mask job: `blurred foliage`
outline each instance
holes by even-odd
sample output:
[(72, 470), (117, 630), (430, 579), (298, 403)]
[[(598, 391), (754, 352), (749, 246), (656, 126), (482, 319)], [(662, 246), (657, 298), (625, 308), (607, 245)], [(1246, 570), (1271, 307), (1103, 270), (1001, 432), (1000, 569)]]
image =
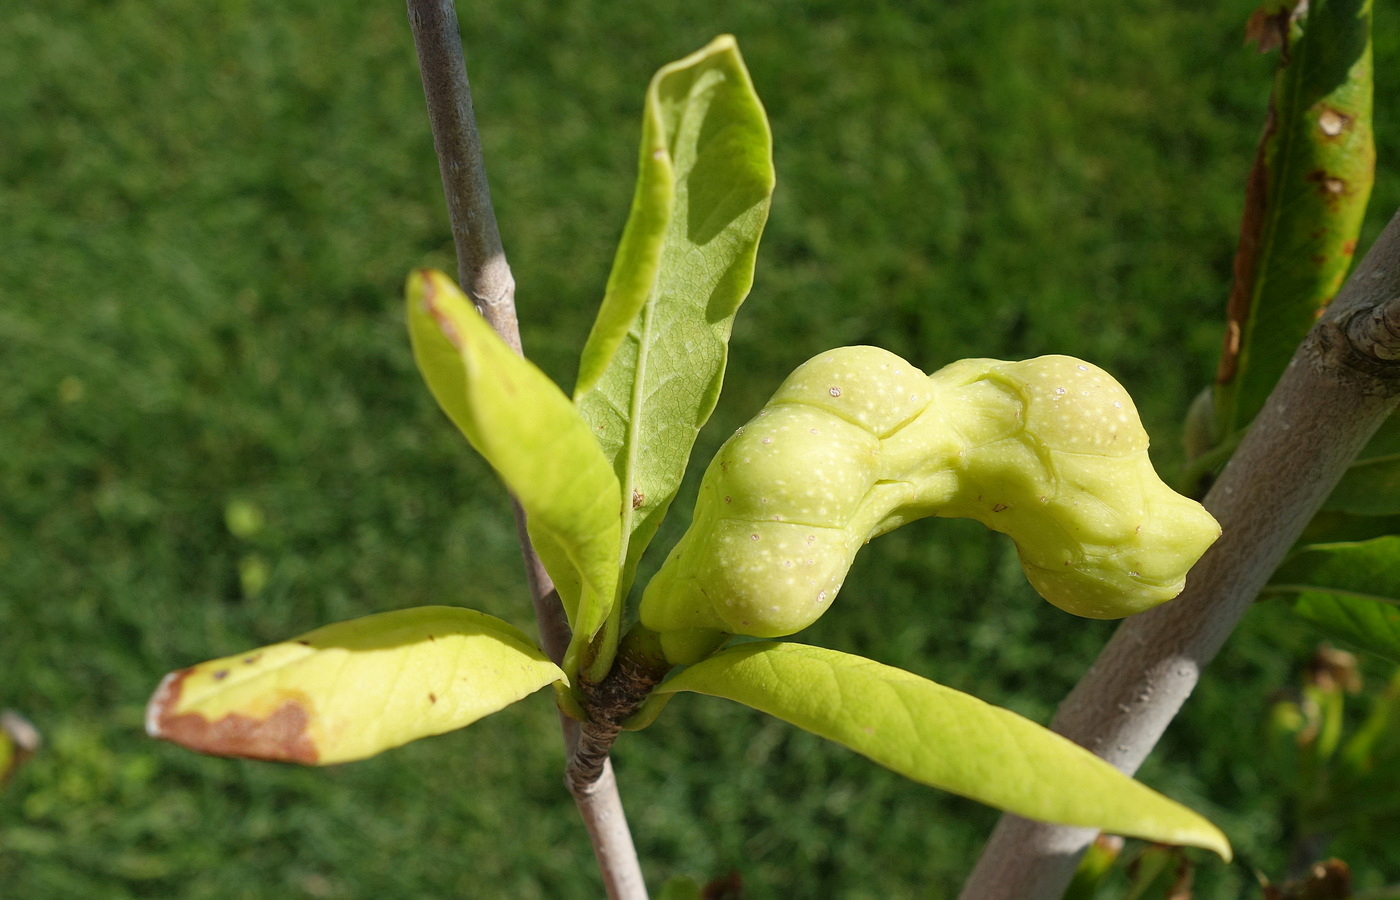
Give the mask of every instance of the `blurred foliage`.
[[(0, 884), (14, 897), (597, 897), (593, 859), (561, 781), (556, 716), (544, 698), (370, 761), (319, 772), (204, 758), (144, 738), (140, 710), (162, 672), (370, 612), (431, 603), (469, 603), (533, 632), (504, 492), (438, 412), (413, 371), (397, 293), (411, 266), (451, 267), (452, 253), (403, 5), (59, 1), (0, 12), (0, 210), (0, 704), (25, 710), (48, 742), (0, 795)], [(631, 197), (641, 96), (652, 70), (722, 32), (736, 33), (774, 125), (779, 186), (752, 296), (737, 322), (725, 396), (694, 457), (702, 462), (798, 362), (831, 345), (877, 342), (928, 369), (960, 357), (1073, 353), (1111, 370), (1137, 398), (1162, 471), (1180, 463), (1176, 422), (1214, 368), (1243, 189), (1274, 63), (1241, 46), (1252, 3), (1142, 0), (1126, 5), (993, 0), (978, 4), (711, 3), (668, 6), (517, 0), (464, 7), (468, 60), (502, 234), (518, 280), (526, 349), (568, 387)], [(986, 808), (915, 786), (817, 738), (719, 700), (687, 696), (647, 733), (622, 739), (615, 759), (650, 881), (741, 873), (748, 897), (953, 895), (995, 817)], [(922, 522), (882, 539), (860, 557), (835, 610), (806, 634), (812, 641), (909, 669), (1044, 721), (1113, 626), (1072, 619), (1034, 598), (1007, 543), (970, 522)], [(1260, 869), (1281, 870), (1285, 813), (1276, 772), (1257, 758), (1267, 697), (1311, 651), (1303, 625), (1274, 603), (1252, 613), (1142, 774), (1147, 782), (1213, 817)], [(1376, 8), (1377, 97), (1395, 96), (1400, 60), (1394, 2)], [(1363, 887), (1396, 870), (1394, 841), (1333, 844)], [(1196, 897), (1239, 897), (1249, 873), (1203, 864), (1195, 872)], [(1400, 181), (1379, 178), (1362, 246), (1400, 202)], [(1382, 172), (1400, 149), (1400, 123), (1382, 101), (1376, 128)], [(673, 543), (695, 491), (692, 480), (655, 549)]]

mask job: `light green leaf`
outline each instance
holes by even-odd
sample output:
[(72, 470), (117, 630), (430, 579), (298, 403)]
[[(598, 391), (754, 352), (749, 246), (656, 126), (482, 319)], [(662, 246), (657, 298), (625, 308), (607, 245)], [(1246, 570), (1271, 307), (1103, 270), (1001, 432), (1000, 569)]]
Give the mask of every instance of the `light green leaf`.
[(1289, 3), (1275, 15), (1258, 15), (1250, 25), (1262, 48), (1283, 46), (1264, 135), (1250, 175), (1230, 303), (1228, 338), (1216, 382), (1217, 435), (1229, 435), (1250, 424), (1319, 312), (1335, 296), (1350, 265), (1373, 181), (1371, 0), (1314, 0), (1306, 4)]
[(483, 613), (455, 607), (422, 607), (377, 614), (320, 628), (298, 638), (167, 674), (147, 707), (146, 721), (148, 734), (209, 754), (324, 765), (361, 759), (417, 739), (458, 729), (505, 707), (544, 686), (564, 679), (563, 673), (519, 629)]
[(752, 285), (755, 256), (774, 184), (771, 137), (766, 118), (732, 37), (724, 36), (692, 55), (661, 68), (646, 93), (638, 177), (632, 205), (601, 308), (582, 354), (575, 400), (623, 485), (623, 570), (618, 593), (629, 590), (637, 562), (677, 493), (697, 432), (712, 412), (720, 391), (733, 317)]
[(1400, 536), (1387, 536), (1366, 541), (1318, 545), (1306, 548), (1289, 559), (1275, 572), (1265, 594), (1297, 594), (1294, 611), (1328, 635), (1389, 659), (1400, 661)]
[(1201, 816), (1140, 784), (1077, 745), (1020, 716), (905, 671), (832, 650), (789, 643), (753, 643), (726, 650), (681, 672), (657, 688), (662, 692), (690, 691), (733, 699), (843, 745), (904, 776), (1030, 818), (1170, 843), (1208, 848), (1228, 860), (1232, 851), (1223, 833)]
[[(566, 668), (571, 673), (585, 654), (585, 649), (606, 623), (616, 627), (614, 604), (620, 556), (622, 495), (616, 477), (588, 427), (566, 396), (543, 372), (506, 346), (447, 275), (423, 269), (410, 275), (407, 288), (408, 321), (415, 359), (436, 400), (477, 451), (493, 466), (527, 513), (530, 534), (564, 602), (575, 634)], [(601, 642), (599, 664), (606, 673), (616, 640)]]

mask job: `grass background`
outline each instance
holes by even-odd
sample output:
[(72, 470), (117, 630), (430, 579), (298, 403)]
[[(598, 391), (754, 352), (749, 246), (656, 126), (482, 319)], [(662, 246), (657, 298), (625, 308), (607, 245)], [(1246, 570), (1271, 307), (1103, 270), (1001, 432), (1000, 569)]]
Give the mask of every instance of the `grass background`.
[[(533, 630), (503, 491), (433, 406), (412, 368), (398, 296), (407, 269), (453, 261), (407, 21), (399, 3), (58, 1), (0, 12), (0, 704), (29, 714), (49, 743), (0, 798), (0, 894), (16, 897), (597, 897), (601, 888), (561, 778), (555, 713), (542, 696), (461, 731), (346, 767), (312, 771), (199, 757), (142, 736), (142, 705), (163, 672), (369, 612), (428, 603), (469, 604)], [(876, 342), (930, 369), (964, 356), (1080, 355), (1113, 371), (1138, 400), (1161, 470), (1175, 470), (1182, 411), (1213, 373), (1242, 189), (1275, 62), (1240, 45), (1251, 3), (1147, 0), (1118, 4), (993, 0), (975, 4), (794, 2), (663, 4), (491, 0), (463, 7), (463, 32), (498, 216), (517, 282), (527, 352), (569, 386), (630, 200), (641, 96), (652, 71), (722, 32), (736, 33), (773, 123), (779, 186), (752, 296), (737, 322), (726, 394), (695, 455), (702, 462), (798, 362), (833, 345)], [(615, 753), (627, 805), (650, 880), (741, 871), (752, 897), (952, 897), (996, 817), (989, 809), (908, 783), (820, 740), (721, 701), (689, 696)], [(801, 638), (900, 665), (1044, 721), (1113, 627), (1063, 616), (1031, 594), (1008, 543), (967, 522), (923, 522), (881, 540), (862, 555), (837, 607)], [(1315, 638), (1267, 605), (1251, 613), (1142, 776), (1221, 822), (1249, 863), (1281, 874), (1287, 785), (1259, 750), (1269, 694), (1293, 681)], [(1400, 201), (1392, 169), (1399, 147), (1400, 28), (1392, 0), (1376, 10), (1379, 173), (1365, 242)], [(1400, 874), (1385, 835), (1355, 835), (1335, 846), (1371, 885)], [(1247, 867), (1204, 862), (1198, 897), (1239, 897), (1251, 883)], [(263, 527), (241, 538), (225, 522), (230, 503), (254, 508)], [(654, 547), (659, 556), (683, 527), (694, 482)]]

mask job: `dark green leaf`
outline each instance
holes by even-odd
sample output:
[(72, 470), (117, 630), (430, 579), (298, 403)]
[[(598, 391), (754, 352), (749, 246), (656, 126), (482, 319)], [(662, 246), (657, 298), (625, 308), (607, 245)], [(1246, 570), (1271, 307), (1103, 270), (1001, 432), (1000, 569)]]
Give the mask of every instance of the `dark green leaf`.
[(1400, 536), (1388, 536), (1366, 541), (1317, 545), (1305, 548), (1282, 564), (1270, 580), (1268, 590), (1272, 592), (1323, 592), (1363, 599), (1400, 603)]
[(1362, 451), (1323, 506), (1324, 510), (1367, 516), (1391, 516), (1400, 514), (1400, 419), (1392, 415)]
[(1300, 595), (1293, 606), (1297, 614), (1331, 637), (1396, 662), (1400, 662), (1400, 608), (1384, 603), (1327, 593), (1307, 592)]
[(1296, 594), (1295, 612), (1331, 636), (1376, 654), (1400, 661), (1400, 536), (1387, 536), (1365, 541), (1310, 546), (1292, 557), (1275, 573), (1266, 592), (1273, 594)]

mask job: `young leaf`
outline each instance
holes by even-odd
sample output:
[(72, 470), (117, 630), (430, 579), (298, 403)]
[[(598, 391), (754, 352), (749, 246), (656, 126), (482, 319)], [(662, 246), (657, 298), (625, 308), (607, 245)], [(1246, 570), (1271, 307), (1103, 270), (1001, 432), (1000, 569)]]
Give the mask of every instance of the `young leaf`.
[(679, 673), (657, 689), (662, 692), (689, 691), (733, 699), (847, 747), (909, 778), (1024, 816), (1056, 823), (1098, 828), (1118, 834), (1213, 850), (1228, 861), (1232, 851), (1223, 833), (1201, 816), (1142, 785), (1070, 741), (1018, 715), (897, 668), (836, 651), (789, 643), (750, 643), (721, 652)]
[(483, 613), (455, 607), (422, 607), (377, 614), (323, 627), (296, 639), (176, 671), (163, 678), (145, 713), (148, 734), (209, 754), (323, 765), (362, 759), (417, 739), (461, 728), (514, 702), (544, 686), (564, 678), (563, 673), (514, 626)]
[(757, 244), (767, 216), (774, 180), (770, 130), (733, 38), (725, 35), (692, 55), (661, 68), (646, 93), (638, 177), (632, 205), (597, 319), (583, 351), (574, 399), (623, 485), (623, 572), (618, 593), (628, 590), (637, 562), (677, 493), (697, 432), (711, 414), (720, 391), (733, 316), (751, 288)]
[(1360, 542), (1330, 544), (1308, 547), (1285, 562), (1275, 573), (1265, 591), (1270, 594), (1297, 594), (1294, 611), (1327, 634), (1384, 657), (1400, 661), (1400, 536), (1387, 536)]
[(1374, 175), (1372, 125), (1371, 0), (1313, 0), (1309, 3), (1290, 3), (1275, 15), (1256, 15), (1252, 31), (1262, 49), (1283, 46), (1265, 130), (1250, 174), (1228, 313), (1227, 339), (1217, 376), (1215, 404), (1219, 435), (1227, 436), (1250, 424), (1318, 313), (1335, 295), (1351, 262)]
[[(436, 400), (477, 451), (493, 466), (527, 513), (530, 534), (564, 602), (575, 633), (571, 659), (612, 619), (620, 549), (620, 510), (622, 499), (617, 479), (586, 424), (561, 390), (539, 369), (510, 350), (479, 315), (457, 286), (443, 273), (423, 269), (410, 275), (407, 287), (408, 322), (416, 362)], [(609, 648), (602, 670), (612, 661)]]

